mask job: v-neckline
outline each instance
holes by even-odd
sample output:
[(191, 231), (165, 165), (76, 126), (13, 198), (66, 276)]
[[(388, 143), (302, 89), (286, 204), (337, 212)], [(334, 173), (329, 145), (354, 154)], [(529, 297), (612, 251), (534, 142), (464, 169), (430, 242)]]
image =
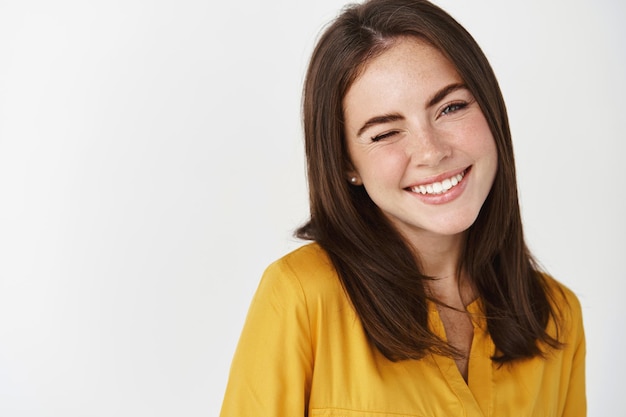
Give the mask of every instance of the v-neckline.
[[(435, 354), (431, 354), (443, 377), (464, 406), (475, 408), (474, 412), (467, 414), (472, 415), (490, 416), (493, 405), (493, 365), (490, 357), (494, 352), (495, 346), (488, 334), (482, 307), (480, 300), (475, 300), (466, 307), (471, 316), (474, 332), (468, 362), (468, 378), (467, 383), (458, 368), (456, 362), (452, 358)], [(435, 303), (429, 301), (429, 325), (434, 332), (443, 339), (447, 340), (444, 326)]]

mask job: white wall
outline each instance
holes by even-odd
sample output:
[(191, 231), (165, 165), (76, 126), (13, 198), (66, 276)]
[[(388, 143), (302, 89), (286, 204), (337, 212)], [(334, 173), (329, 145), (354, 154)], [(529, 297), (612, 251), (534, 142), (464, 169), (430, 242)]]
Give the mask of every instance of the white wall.
[[(230, 362), (251, 296), (266, 265), (298, 244), (290, 231), (308, 217), (298, 104), (304, 70), (317, 33), (344, 3), (340, 0), (211, 2), (207, 1), (0, 1), (0, 416), (217, 416)], [(626, 6), (618, 0), (563, 0), (522, 2), (442, 0), (441, 4), (473, 33), (493, 63), (508, 104), (517, 154), (520, 188), (529, 245), (548, 269), (581, 297), (588, 339), (588, 392), (591, 416), (626, 415), (619, 386), (626, 367), (624, 330), (624, 221), (626, 194), (620, 180), (626, 137), (622, 107), (626, 92), (626, 31), (620, 25), (626, 17)]]

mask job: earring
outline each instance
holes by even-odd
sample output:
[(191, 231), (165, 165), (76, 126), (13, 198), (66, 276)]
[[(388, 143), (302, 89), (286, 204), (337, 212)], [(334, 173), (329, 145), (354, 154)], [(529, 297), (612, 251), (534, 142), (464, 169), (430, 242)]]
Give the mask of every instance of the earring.
[(353, 184), (356, 184), (357, 182), (357, 178), (358, 177), (354, 176), (350, 178), (350, 182)]

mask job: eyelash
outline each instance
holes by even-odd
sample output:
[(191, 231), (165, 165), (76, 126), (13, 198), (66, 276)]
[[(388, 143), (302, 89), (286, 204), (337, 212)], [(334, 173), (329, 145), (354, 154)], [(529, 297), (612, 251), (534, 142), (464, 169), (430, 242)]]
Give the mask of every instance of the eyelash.
[(469, 103), (465, 102), (456, 102), (458, 103), (453, 103), (449, 105), (448, 105), (441, 111), (441, 115), (447, 115), (454, 112), (461, 110), (468, 106)]
[[(447, 105), (441, 112), (441, 116), (445, 116), (450, 114), (461, 110), (467, 107), (470, 104), (467, 102), (457, 102)], [(372, 137), (371, 140), (373, 142), (377, 142), (392, 136), (398, 133), (398, 131), (391, 131)]]
[(372, 142), (377, 142), (384, 139), (392, 136), (398, 133), (398, 131), (391, 131), (378, 135), (377, 135), (371, 138)]

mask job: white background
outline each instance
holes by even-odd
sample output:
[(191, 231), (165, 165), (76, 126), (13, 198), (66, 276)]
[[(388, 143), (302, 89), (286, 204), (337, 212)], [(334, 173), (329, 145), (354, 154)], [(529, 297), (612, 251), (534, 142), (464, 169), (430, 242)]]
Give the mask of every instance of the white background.
[[(321, 27), (337, 13), (343, 1), (140, 1), (15, 1), (0, 1), (0, 416), (217, 416), (230, 362), (250, 300), (266, 264), (301, 244), (290, 234), (308, 216), (300, 121), (300, 92), (307, 60)], [(548, 270), (578, 294), (584, 310), (588, 344), (588, 393), (590, 416), (626, 416), (622, 385), (626, 364), (624, 280), (626, 194), (622, 183), (625, 149), (626, 4), (618, 0), (553, 0), (549, 1), (441, 0), (442, 5), (474, 34), (495, 67), (508, 106), (516, 151), (522, 205), (529, 245)]]

